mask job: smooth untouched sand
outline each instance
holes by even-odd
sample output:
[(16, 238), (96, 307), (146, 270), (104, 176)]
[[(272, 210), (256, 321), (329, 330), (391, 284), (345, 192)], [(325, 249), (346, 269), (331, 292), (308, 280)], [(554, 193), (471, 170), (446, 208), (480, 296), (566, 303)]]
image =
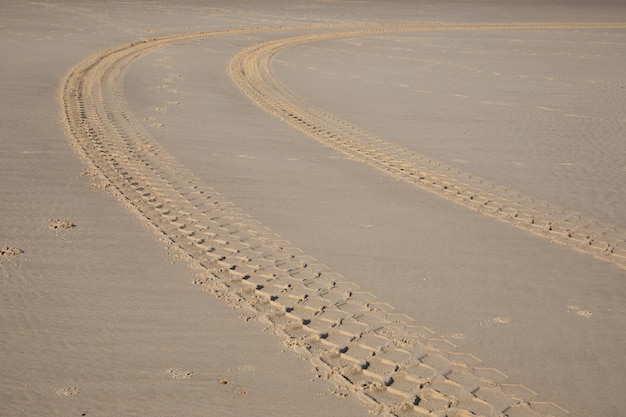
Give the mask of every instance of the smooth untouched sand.
[[(264, 26), (370, 22), (495, 21), (626, 21), (626, 8), (618, 4), (483, 2), (479, 4), (348, 1), (246, 3), (191, 1), (175, 6), (160, 2), (82, 2), (3, 2), (0, 20), (0, 54), (5, 58), (0, 77), (0, 191), (0, 415), (305, 415), (366, 415), (369, 408), (357, 396), (341, 390), (290, 349), (243, 310), (234, 309), (192, 283), (202, 271), (193, 269), (135, 216), (85, 172), (59, 124), (59, 86), (66, 73), (81, 60), (104, 49), (140, 39), (178, 33)], [(506, 384), (521, 384), (538, 393), (532, 400), (554, 402), (575, 416), (619, 415), (626, 410), (620, 397), (626, 364), (625, 270), (512, 227), (399, 181), (324, 146), (259, 109), (234, 85), (226, 70), (229, 60), (244, 47), (308, 31), (283, 33), (255, 33), (192, 41), (164, 47), (133, 62), (126, 72), (123, 88), (130, 109), (153, 139), (202, 182), (292, 244), (410, 318), (456, 344), (456, 350), (482, 359), (481, 367), (495, 368), (507, 375)], [(623, 68), (626, 33), (624, 29), (558, 30), (394, 34), (323, 41), (286, 49), (272, 59), (272, 72), (279, 81), (310, 104), (386, 140), (456, 168), (623, 229), (626, 225), (623, 207), (626, 178)]]

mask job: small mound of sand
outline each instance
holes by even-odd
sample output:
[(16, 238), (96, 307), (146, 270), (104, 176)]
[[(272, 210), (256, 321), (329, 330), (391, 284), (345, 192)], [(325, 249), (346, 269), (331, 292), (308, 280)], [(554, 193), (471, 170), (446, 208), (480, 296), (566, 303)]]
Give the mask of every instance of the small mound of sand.
[(54, 230), (60, 231), (61, 230), (67, 230), (71, 229), (76, 226), (72, 222), (67, 219), (55, 219), (50, 221), (48, 228)]
[(9, 246), (5, 246), (1, 248), (0, 249), (0, 255), (8, 257), (12, 256), (16, 256), (23, 253), (23, 250), (20, 249), (15, 247)]
[(188, 379), (192, 377), (194, 372), (185, 370), (178, 368), (171, 368), (166, 371), (172, 376), (173, 379)]
[(64, 397), (76, 395), (80, 392), (80, 388), (76, 387), (65, 387), (56, 391), (57, 396), (66, 396)]

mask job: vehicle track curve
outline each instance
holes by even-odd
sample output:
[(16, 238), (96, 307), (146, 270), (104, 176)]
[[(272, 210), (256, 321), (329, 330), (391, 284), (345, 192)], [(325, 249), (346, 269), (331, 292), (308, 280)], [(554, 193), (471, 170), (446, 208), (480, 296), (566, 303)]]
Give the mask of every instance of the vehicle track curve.
[[(473, 355), (457, 351), (453, 344), (405, 316), (396, 314), (393, 308), (296, 248), (228, 202), (158, 146), (133, 115), (124, 97), (122, 83), (126, 69), (133, 60), (169, 44), (217, 36), (284, 30), (324, 29), (324, 26), (291, 27), (215, 31), (148, 39), (106, 50), (87, 58), (71, 70), (62, 82), (59, 96), (63, 122), (70, 142), (84, 161), (107, 188), (200, 271), (196, 282), (235, 308), (242, 308), (244, 318), (261, 320), (291, 348), (312, 362), (323, 376), (331, 377), (341, 389), (353, 392), (369, 404), (375, 412), (385, 415), (408, 416), (472, 415), (501, 416), (568, 415), (560, 406), (540, 400), (532, 390), (509, 382), (502, 372), (485, 366)], [(416, 165), (420, 158), (410, 157), (404, 151), (319, 111), (304, 106), (273, 80), (269, 71), (269, 61), (275, 52), (294, 43), (277, 41), (237, 55), (231, 66), (232, 75), (246, 92), (264, 108), (314, 137), (361, 160), (403, 178), (407, 175), (418, 183), (432, 182), (426, 189), (459, 187), (457, 177), (442, 182), (447, 169), (435, 170), (431, 163)], [(472, 30), (546, 27), (534, 24), (482, 25), (460, 24), (430, 24), (426, 25), (390, 25), (341, 27), (353, 30), (293, 38), (300, 42), (359, 34), (430, 30)], [(476, 187), (464, 192), (484, 198), (484, 184), (462, 176), (464, 183)]]
[(446, 199), (564, 246), (611, 263), (622, 269), (626, 269), (626, 231), (594, 219), (491, 182), (448, 166), (373, 135), (310, 105), (283, 86), (273, 75), (270, 68), (271, 59), (282, 50), (289, 47), (322, 40), (386, 33), (414, 32), (523, 30), (586, 29), (626, 28), (624, 23), (466, 23), (462, 24), (437, 24), (414, 27), (402, 27), (334, 33), (306, 35), (267, 42), (243, 50), (233, 58), (229, 67), (231, 76), (243, 92), (266, 111), (322, 143), (345, 154), (349, 158), (363, 162), (397, 179), (416, 186)]

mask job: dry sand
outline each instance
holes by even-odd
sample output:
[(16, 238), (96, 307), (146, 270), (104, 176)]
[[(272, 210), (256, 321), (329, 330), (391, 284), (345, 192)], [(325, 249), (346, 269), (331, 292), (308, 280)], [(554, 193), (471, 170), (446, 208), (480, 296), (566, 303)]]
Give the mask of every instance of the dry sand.
[[(547, 22), (625, 22), (626, 8), (617, 3), (482, 2), (478, 4), (427, 2), (187, 2), (174, 6), (161, 2), (2, 2), (1, 32), (0, 190), (0, 415), (339, 415), (435, 412), (522, 415), (621, 415), (626, 409), (620, 396), (626, 365), (626, 318), (623, 262), (619, 256), (599, 255), (593, 245), (623, 238), (626, 173), (624, 78), (626, 28), (547, 27)], [(267, 75), (304, 101), (290, 112), (323, 109), (319, 127), (329, 128), (330, 115), (403, 149), (392, 154), (405, 173), (416, 167), (411, 151), (483, 180), (476, 201), (492, 182), (564, 210), (565, 215), (510, 199), (509, 206), (533, 211), (537, 224), (554, 218), (554, 233), (495, 214), (478, 214), (474, 201), (458, 204), (441, 189), (418, 187), (384, 167), (376, 169), (382, 150), (365, 147), (375, 158), (367, 164), (352, 150), (343, 153), (314, 141), (296, 121), (297, 130), (263, 111), (233, 83), (227, 67), (240, 50), (272, 40), (355, 28), (346, 24), (456, 22), (545, 22), (535, 29), (386, 33), (332, 38), (288, 47), (272, 58)], [(131, 60), (119, 80), (104, 70), (120, 66), (108, 56), (85, 77), (87, 94), (102, 92), (103, 107), (68, 113), (78, 129), (96, 129), (68, 136), (59, 120), (61, 85), (69, 70), (90, 55), (138, 40), (176, 34), (285, 25), (306, 28), (181, 40)], [(559, 226), (572, 227), (571, 212), (599, 222), (580, 228), (594, 237), (592, 249), (572, 250), (570, 241), (554, 237)], [(446, 190), (473, 184), (457, 173), (447, 180)], [(380, 144), (359, 133), (354, 136), (368, 146)], [(345, 25), (333, 30), (309, 26), (323, 24)], [(511, 198), (509, 193), (495, 193), (495, 200)], [(70, 88), (65, 101), (78, 103)], [(94, 162), (111, 178), (104, 181)], [(429, 164), (419, 172), (439, 172)]]

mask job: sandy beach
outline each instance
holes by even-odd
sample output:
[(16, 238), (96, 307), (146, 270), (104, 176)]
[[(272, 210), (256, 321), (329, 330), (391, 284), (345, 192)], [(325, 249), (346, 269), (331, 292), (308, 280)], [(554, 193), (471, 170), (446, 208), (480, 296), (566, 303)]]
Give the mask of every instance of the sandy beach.
[(626, 367), (626, 141), (626, 6), (616, 2), (490, 0), (478, 3), (414, 1), (177, 1), (0, 2), (0, 89), (0, 403), (1, 416), (365, 416), (619, 416), (626, 411), (621, 395)]

